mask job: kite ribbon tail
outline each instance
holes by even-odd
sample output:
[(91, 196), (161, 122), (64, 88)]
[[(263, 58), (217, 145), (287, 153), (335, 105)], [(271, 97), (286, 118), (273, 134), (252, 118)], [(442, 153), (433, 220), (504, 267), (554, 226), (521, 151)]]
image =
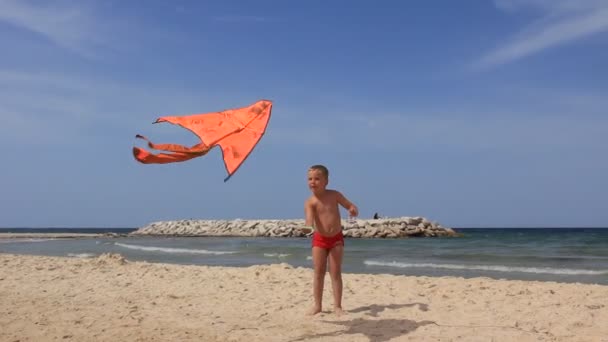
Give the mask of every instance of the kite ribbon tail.
[(204, 144), (197, 144), (190, 148), (182, 145), (174, 144), (155, 144), (143, 136), (139, 135), (135, 137), (148, 141), (149, 148), (171, 152), (173, 153), (165, 153), (153, 154), (144, 149), (136, 147), (133, 147), (133, 154), (136, 160), (145, 164), (161, 164), (186, 161), (198, 157), (205, 155), (209, 151), (209, 147)]
[(143, 136), (138, 134), (136, 138), (142, 139), (148, 142), (148, 146), (153, 149), (165, 151), (170, 152), (175, 152), (185, 154), (195, 154), (199, 156), (206, 154), (210, 148), (206, 144), (202, 143), (196, 144), (191, 147), (187, 147), (183, 145), (175, 144), (153, 144), (150, 140)]
[(183, 152), (165, 153), (153, 154), (144, 149), (136, 147), (133, 147), (133, 154), (136, 160), (144, 164), (163, 164), (177, 162), (181, 162), (186, 161), (200, 156), (204, 154), (198, 153), (181, 153)]

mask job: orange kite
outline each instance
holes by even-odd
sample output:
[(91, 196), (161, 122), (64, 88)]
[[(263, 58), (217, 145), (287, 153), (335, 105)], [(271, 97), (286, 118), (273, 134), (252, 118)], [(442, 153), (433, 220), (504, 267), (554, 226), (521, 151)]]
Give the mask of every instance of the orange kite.
[(145, 164), (160, 164), (186, 161), (206, 154), (214, 147), (219, 145), (222, 151), (224, 163), (228, 174), (224, 182), (232, 176), (252, 151), (264, 134), (271, 115), (272, 102), (267, 100), (261, 100), (247, 107), (216, 112), (197, 114), (185, 116), (169, 116), (158, 118), (154, 123), (166, 122), (182, 126), (197, 135), (201, 142), (191, 147), (175, 144), (155, 144), (139, 134), (135, 137), (148, 141), (148, 146), (153, 149), (165, 151), (170, 153), (153, 154), (141, 148), (133, 147), (133, 154), (136, 160)]

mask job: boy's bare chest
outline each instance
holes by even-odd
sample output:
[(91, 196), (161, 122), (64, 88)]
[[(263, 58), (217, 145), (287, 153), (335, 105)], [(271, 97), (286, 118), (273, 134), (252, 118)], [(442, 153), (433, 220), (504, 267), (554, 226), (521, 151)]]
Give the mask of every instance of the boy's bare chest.
[(316, 210), (319, 214), (324, 213), (332, 213), (336, 211), (337, 209), (337, 204), (336, 202), (331, 200), (332, 199), (329, 199), (325, 200), (320, 200), (315, 203), (315, 208)]

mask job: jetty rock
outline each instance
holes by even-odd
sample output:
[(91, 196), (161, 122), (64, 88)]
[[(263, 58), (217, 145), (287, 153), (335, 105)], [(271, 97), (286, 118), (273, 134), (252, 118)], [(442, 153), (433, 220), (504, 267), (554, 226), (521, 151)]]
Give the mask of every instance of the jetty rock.
[[(143, 235), (152, 236), (182, 236), (186, 237), (205, 236), (244, 237), (305, 237), (310, 235), (310, 231), (306, 230), (303, 219), (255, 219), (211, 220), (191, 220), (163, 221), (151, 223), (132, 232), (128, 235), (139, 236)], [(455, 237), (460, 235), (450, 228), (444, 227), (423, 217), (397, 217), (393, 218), (363, 219), (342, 220), (343, 235), (347, 238), (398, 238), (421, 237)]]

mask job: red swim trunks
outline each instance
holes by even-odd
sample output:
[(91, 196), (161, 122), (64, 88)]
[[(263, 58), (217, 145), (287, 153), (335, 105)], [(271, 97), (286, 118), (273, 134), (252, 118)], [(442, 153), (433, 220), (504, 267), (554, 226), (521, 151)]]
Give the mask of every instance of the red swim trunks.
[(338, 234), (330, 237), (323, 236), (316, 231), (313, 233), (312, 244), (313, 247), (318, 247), (326, 249), (330, 249), (339, 244), (344, 245), (344, 240), (343, 235), (341, 230)]

